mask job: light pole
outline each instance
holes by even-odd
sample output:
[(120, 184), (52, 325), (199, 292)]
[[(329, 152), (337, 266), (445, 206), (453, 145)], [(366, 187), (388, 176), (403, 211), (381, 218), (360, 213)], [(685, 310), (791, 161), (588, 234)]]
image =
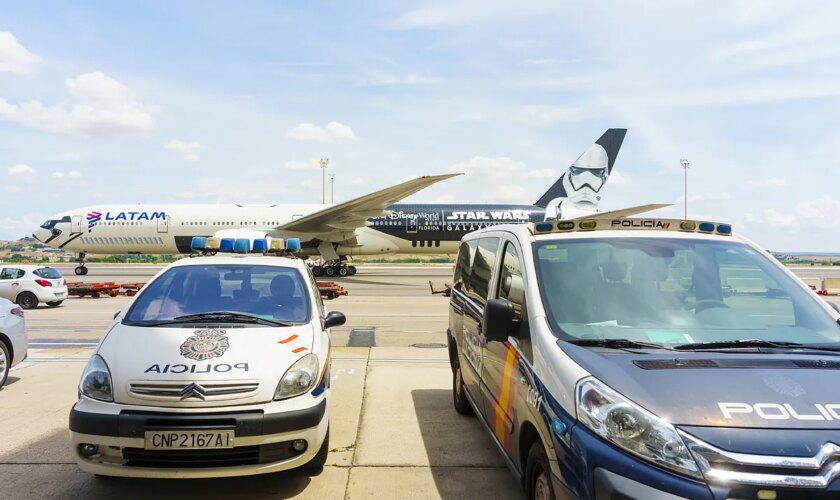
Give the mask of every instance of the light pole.
[(329, 175), (331, 186), (331, 204), (334, 204), (334, 186), (335, 174), (331, 174)]
[(326, 170), (329, 162), (328, 158), (320, 158), (320, 166), (322, 169), (322, 204), (326, 204)]
[(680, 159), (680, 163), (684, 169), (684, 220), (688, 220), (687, 213), (687, 205), (688, 201), (687, 190), (687, 171), (689, 167), (689, 161), (686, 159)]

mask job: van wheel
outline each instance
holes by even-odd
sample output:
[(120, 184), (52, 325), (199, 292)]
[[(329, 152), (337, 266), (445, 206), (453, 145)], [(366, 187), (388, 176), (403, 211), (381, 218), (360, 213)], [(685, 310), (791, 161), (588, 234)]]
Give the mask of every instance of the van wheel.
[(63, 301), (53, 301), (51, 302), (47, 302), (47, 305), (51, 307), (57, 307), (61, 305)]
[(24, 309), (32, 309), (38, 306), (38, 299), (33, 293), (29, 292), (23, 292), (18, 295), (17, 300), (17, 304)]
[(474, 415), (474, 411), (466, 397), (465, 390), (459, 361), (456, 361), (453, 372), (453, 404), (456, 411), (460, 414), (469, 416)]
[(526, 498), (533, 500), (555, 500), (551, 482), (551, 471), (548, 459), (544, 448), (540, 440), (536, 440), (532, 445), (528, 453), (525, 478)]
[(5, 384), (12, 361), (8, 348), (4, 342), (0, 340), (0, 389)]
[(317, 454), (308, 462), (303, 466), (309, 469), (316, 469), (318, 470), (323, 469), (327, 459), (329, 451), (329, 427), (324, 439), (323, 443)]

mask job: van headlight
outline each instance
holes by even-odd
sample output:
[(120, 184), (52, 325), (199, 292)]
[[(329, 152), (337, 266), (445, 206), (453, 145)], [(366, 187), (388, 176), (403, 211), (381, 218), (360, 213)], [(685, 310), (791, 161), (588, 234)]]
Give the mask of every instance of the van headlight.
[(319, 373), (318, 369), (319, 365), (318, 359), (315, 354), (310, 353), (297, 360), (286, 372), (281, 379), (275, 391), (274, 400), (281, 400), (297, 396), (303, 394), (312, 389), (317, 381)]
[(82, 375), (79, 386), (79, 392), (84, 396), (101, 401), (109, 402), (113, 402), (113, 388), (111, 376), (109, 369), (103, 358), (99, 354), (94, 354), (87, 363)]
[(621, 448), (645, 460), (679, 473), (698, 479), (703, 479), (699, 469), (680, 436), (672, 425), (635, 404), (594, 378), (590, 377), (582, 380), (577, 384), (576, 399), (579, 420), (595, 433)]

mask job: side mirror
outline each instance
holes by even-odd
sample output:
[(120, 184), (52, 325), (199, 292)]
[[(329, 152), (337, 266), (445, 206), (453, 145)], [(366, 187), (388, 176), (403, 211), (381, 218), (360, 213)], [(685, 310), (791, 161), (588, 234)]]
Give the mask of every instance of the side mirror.
[(324, 328), (327, 329), (344, 325), (346, 322), (346, 316), (342, 313), (337, 311), (333, 311), (328, 313), (324, 319)]
[(515, 310), (513, 304), (507, 300), (503, 299), (490, 299), (485, 306), (483, 321), (485, 335), (488, 340), (502, 342), (506, 341), (514, 330), (515, 322)]
[(121, 310), (117, 310), (113, 317), (114, 321), (115, 320), (120, 316), (121, 312)]

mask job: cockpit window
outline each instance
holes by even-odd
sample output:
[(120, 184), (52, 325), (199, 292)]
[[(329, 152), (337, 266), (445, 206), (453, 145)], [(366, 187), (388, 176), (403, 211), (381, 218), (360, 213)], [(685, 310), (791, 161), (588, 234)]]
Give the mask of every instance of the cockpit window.
[(60, 219), (52, 219), (48, 220), (39, 227), (49, 230), (53, 229), (57, 223), (68, 222), (68, 224), (71, 220), (70, 216), (65, 216)]

